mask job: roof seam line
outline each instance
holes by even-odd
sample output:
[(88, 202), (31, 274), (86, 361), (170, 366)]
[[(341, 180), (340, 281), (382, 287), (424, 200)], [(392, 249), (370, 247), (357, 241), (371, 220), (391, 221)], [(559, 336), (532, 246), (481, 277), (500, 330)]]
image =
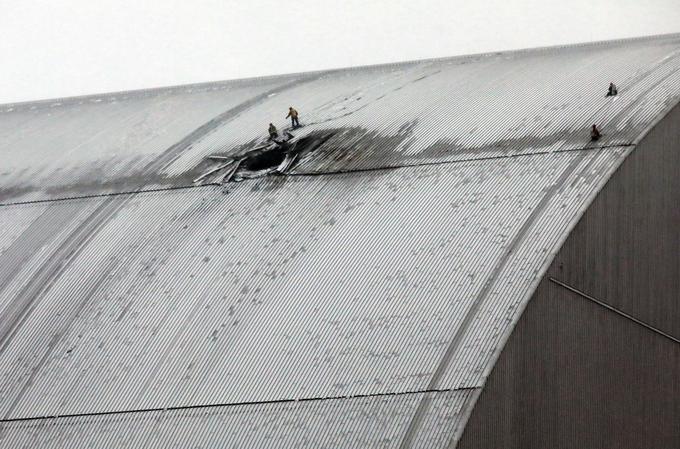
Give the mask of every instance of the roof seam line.
[(570, 291), (585, 299), (594, 303), (635, 323), (640, 326), (657, 334), (678, 344), (680, 344), (680, 340), (665, 332), (647, 323), (646, 323), (623, 311), (591, 296), (582, 291), (559, 280), (553, 277), (548, 277), (549, 280), (565, 289)]
[[(602, 150), (635, 146), (634, 142), (633, 143), (615, 144), (596, 147), (582, 147), (563, 150), (536, 152), (478, 158), (463, 159), (447, 161), (429, 162), (367, 168), (317, 172), (278, 173), (278, 176), (289, 176), (294, 177), (335, 175), (401, 169), (455, 164), (460, 163), (506, 159), (575, 152)], [(133, 195), (141, 193), (149, 193), (190, 189), (206, 187), (220, 187), (224, 184), (213, 182), (196, 185), (184, 185), (159, 188), (105, 193), (34, 200), (4, 203), (0, 203), (0, 207), (49, 203), (64, 201), (86, 199)]]
[(4, 423), (34, 421), (52, 419), (60, 419), (84, 417), (106, 416), (158, 412), (189, 410), (212, 408), (219, 408), (252, 405), (261, 405), (293, 403), (331, 401), (335, 400), (390, 397), (432, 393), (433, 394), (476, 390), (482, 388), (478, 386), (469, 386), (444, 389), (430, 389), (411, 391), (337, 396), (304, 398), (296, 399), (280, 399), (260, 401), (208, 404), (150, 408), (99, 412), (81, 413), (58, 415), (49, 415), (0, 419), (0, 423)]
[(634, 143), (623, 143), (593, 147), (581, 147), (562, 150), (535, 152), (507, 155), (453, 160), (445, 161), (428, 162), (390, 166), (373, 167), (331, 171), (309, 172), (285, 173), (278, 173), (282, 176), (313, 176), (334, 175), (366, 172), (386, 170), (393, 170), (405, 168), (413, 168), (430, 166), (447, 165), (480, 161), (484, 161), (505, 159), (565, 153), (585, 151), (603, 150), (617, 148), (627, 148), (637, 145)]
[(221, 186), (221, 184), (215, 183), (205, 183), (207, 184), (195, 185), (186, 185), (149, 189), (145, 189), (126, 191), (74, 196), (53, 198), (5, 203), (0, 203), (0, 207), (35, 204), (48, 203), (73, 200), (111, 197), (120, 196), (133, 195), (141, 193), (150, 193), (159, 192), (200, 188), (214, 186)]

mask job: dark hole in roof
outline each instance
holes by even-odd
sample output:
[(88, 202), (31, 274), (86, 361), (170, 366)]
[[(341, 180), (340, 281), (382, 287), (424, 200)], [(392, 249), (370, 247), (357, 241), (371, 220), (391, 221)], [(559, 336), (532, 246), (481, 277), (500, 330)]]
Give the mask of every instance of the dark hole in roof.
[(235, 180), (244, 178), (257, 177), (281, 170), (288, 170), (294, 165), (300, 155), (314, 151), (322, 145), (332, 137), (334, 133), (313, 133), (293, 141), (290, 140), (277, 142), (269, 147), (248, 153), (242, 158), (236, 171)]
[(196, 183), (207, 181), (225, 183), (233, 181), (237, 182), (247, 179), (257, 178), (275, 173), (285, 173), (295, 166), (301, 157), (306, 154), (314, 152), (322, 146), (334, 136), (336, 132), (313, 132), (307, 135), (296, 138), (291, 133), (286, 133), (287, 140), (280, 140), (261, 142), (259, 147), (241, 154), (232, 156), (226, 155), (211, 155), (207, 159), (211, 165), (204, 166), (207, 171), (192, 182)]
[(285, 159), (285, 153), (282, 148), (278, 147), (269, 148), (249, 155), (242, 160), (240, 168), (246, 170), (256, 172), (254, 171), (259, 171), (271, 169), (278, 167)]

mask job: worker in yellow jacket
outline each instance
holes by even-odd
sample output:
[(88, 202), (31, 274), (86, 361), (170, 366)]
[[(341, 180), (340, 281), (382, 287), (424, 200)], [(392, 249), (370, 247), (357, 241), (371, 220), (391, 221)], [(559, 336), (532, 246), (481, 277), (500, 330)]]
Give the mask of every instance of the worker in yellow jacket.
[(291, 106), (290, 108), (289, 106), (289, 112), (287, 116), (286, 115), (286, 119), (290, 117), (291, 119), (293, 129), (294, 128), (300, 127), (298, 117), (298, 111)]

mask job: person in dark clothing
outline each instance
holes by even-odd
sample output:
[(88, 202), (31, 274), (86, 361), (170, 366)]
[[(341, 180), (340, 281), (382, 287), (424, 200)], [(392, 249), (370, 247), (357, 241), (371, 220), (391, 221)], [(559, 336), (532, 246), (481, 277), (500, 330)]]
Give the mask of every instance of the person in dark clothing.
[(600, 139), (601, 135), (601, 134), (596, 125), (594, 124), (591, 129), (591, 141), (596, 141)]
[(293, 129), (294, 128), (300, 127), (298, 117), (298, 111), (296, 110), (291, 106), (290, 108), (289, 106), (289, 112), (287, 116), (286, 115), (286, 119), (290, 117), (291, 119)]
[(270, 140), (272, 140), (278, 137), (278, 132), (277, 128), (272, 124), (274, 123), (270, 123), (269, 126), (268, 130), (270, 138)]
[(606, 95), (607, 97), (611, 96), (615, 96), (619, 93), (618, 92), (616, 85), (612, 82), (610, 82), (610, 83), (607, 95)]

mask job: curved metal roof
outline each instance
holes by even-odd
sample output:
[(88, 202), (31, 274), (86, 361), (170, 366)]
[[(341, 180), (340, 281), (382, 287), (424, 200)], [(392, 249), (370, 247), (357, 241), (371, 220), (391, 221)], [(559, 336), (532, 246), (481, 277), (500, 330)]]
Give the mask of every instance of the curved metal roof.
[[(551, 259), (592, 199), (651, 124), (680, 98), (680, 36), (450, 59), (0, 107), (0, 150), (8, 162), (0, 181), (0, 447), (100, 447), (222, 444), (235, 447), (254, 441), (261, 447), (444, 447), (457, 438), (473, 399)], [(296, 139), (318, 142), (286, 173), (224, 185), (190, 186), (190, 180), (210, 166), (203, 158), (209, 154), (234, 155), (257, 145), (271, 120), (282, 128), (289, 104), (300, 110), (304, 127), (294, 132)], [(595, 146), (589, 142), (589, 126), (597, 122), (605, 135)], [(604, 98), (610, 79), (619, 85), (619, 97)]]

